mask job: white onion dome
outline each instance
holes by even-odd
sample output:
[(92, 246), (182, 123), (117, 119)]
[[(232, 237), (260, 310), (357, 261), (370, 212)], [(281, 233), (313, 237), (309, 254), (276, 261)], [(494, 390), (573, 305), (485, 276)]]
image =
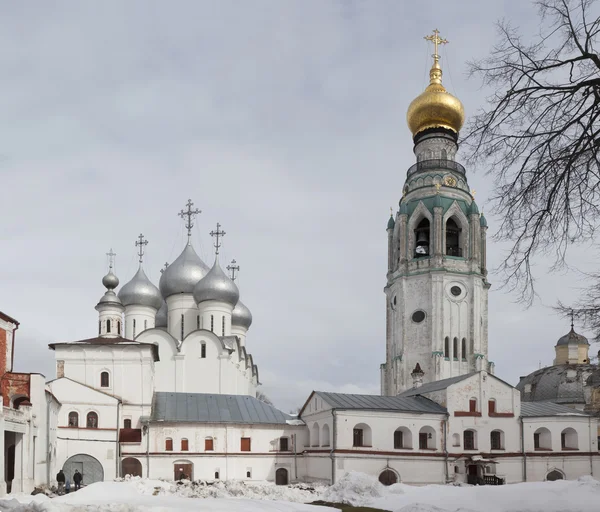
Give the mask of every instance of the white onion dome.
[(124, 306), (137, 305), (152, 307), (157, 310), (161, 307), (163, 300), (159, 289), (149, 280), (141, 266), (134, 277), (120, 289), (118, 296)]
[(165, 269), (160, 279), (159, 286), (162, 296), (165, 298), (175, 294), (186, 293), (193, 293), (196, 285), (209, 271), (209, 267), (202, 261), (193, 248), (191, 244), (188, 244), (178, 258)]
[(247, 328), (248, 330), (252, 323), (252, 315), (248, 307), (239, 300), (238, 301), (232, 313), (232, 326), (237, 326)]
[(222, 302), (235, 306), (239, 299), (239, 290), (236, 284), (224, 273), (219, 264), (216, 258), (215, 263), (208, 273), (197, 283), (194, 289), (194, 298), (197, 304), (211, 300)]
[(102, 282), (103, 286), (109, 290), (114, 290), (119, 284), (119, 280), (116, 275), (112, 272), (112, 269), (103, 277)]
[(168, 310), (166, 301), (163, 300), (162, 305), (158, 311), (155, 317), (155, 327), (167, 327), (167, 324)]

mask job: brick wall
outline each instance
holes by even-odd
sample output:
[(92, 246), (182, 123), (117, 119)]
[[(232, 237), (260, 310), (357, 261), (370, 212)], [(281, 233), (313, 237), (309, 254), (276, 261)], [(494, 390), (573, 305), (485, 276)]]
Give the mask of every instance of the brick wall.
[(3, 376), (0, 382), (0, 388), (3, 399), (3, 404), (6, 408), (10, 406), (11, 398), (19, 396), (23, 396), (30, 397), (30, 374), (7, 372)]

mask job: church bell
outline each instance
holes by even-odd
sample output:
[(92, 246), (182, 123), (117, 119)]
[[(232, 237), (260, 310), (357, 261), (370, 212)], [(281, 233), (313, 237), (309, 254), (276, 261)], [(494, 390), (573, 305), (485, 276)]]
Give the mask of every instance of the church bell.
[(417, 235), (417, 240), (415, 250), (415, 254), (420, 256), (424, 256), (429, 254), (429, 242), (427, 233), (424, 231), (420, 231)]

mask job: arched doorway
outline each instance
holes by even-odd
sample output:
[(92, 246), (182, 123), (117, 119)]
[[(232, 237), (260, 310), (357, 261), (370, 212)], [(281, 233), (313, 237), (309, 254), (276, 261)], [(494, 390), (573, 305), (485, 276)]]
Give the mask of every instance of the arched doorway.
[(557, 470), (552, 470), (547, 474), (546, 479), (547, 481), (551, 481), (562, 480), (565, 478), (563, 473)]
[(77, 469), (82, 475), (82, 485), (87, 485), (104, 480), (104, 475), (103, 468), (100, 462), (92, 456), (85, 454), (78, 454), (71, 457), (64, 463), (63, 468), (66, 478), (73, 482), (73, 475)]
[(278, 468), (276, 471), (276, 485), (288, 485), (289, 481), (288, 472), (288, 470), (284, 468)]
[(142, 476), (142, 466), (140, 461), (135, 458), (129, 457), (122, 460), (122, 467), (121, 476), (131, 475), (132, 476)]
[(392, 471), (388, 469), (385, 469), (379, 476), (379, 481), (384, 485), (388, 486), (394, 484), (398, 482), (398, 478), (395, 472)]

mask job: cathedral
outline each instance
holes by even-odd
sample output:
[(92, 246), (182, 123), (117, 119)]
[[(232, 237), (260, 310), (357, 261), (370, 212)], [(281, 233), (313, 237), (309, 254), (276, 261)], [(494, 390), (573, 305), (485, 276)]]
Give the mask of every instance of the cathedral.
[(524, 377), (516, 388), (498, 377), (488, 357), (487, 223), (468, 185), (466, 169), (457, 161), (458, 136), (464, 120), (463, 104), (443, 87), (438, 45), (446, 42), (436, 30), (429, 38), (435, 48), (428, 87), (409, 104), (407, 119), (413, 137), (416, 160), (408, 169), (397, 212), (387, 222), (386, 323), (385, 362), (380, 366), (381, 395), (360, 395), (307, 390), (308, 398), (296, 417), (258, 399), (259, 369), (250, 352), (252, 314), (240, 299), (235, 262), (225, 268), (218, 257), (224, 234), (219, 223), (213, 232), (215, 253), (211, 266), (200, 259), (190, 239), (197, 211), (190, 199), (181, 214), (189, 237), (178, 258), (163, 269), (158, 286), (150, 281), (143, 267), (148, 241), (140, 234), (136, 245), (140, 268), (120, 289), (111, 251), (108, 272), (101, 280), (105, 290), (95, 307), (99, 317), (94, 336), (83, 340), (54, 342), (49, 345), (56, 362), (56, 377), (47, 381), (39, 374), (13, 373), (12, 362), (18, 321), (0, 312), (0, 364), (3, 407), (0, 416), (0, 492), (30, 491), (36, 486), (55, 484), (54, 475), (62, 468), (69, 479), (77, 469), (83, 476), (83, 485), (130, 475), (166, 479), (268, 481), (283, 485), (296, 481), (334, 483), (350, 470), (374, 474), (382, 483), (496, 485), (600, 475), (598, 424), (600, 369), (589, 361), (587, 339), (572, 331), (557, 342), (555, 365)]

